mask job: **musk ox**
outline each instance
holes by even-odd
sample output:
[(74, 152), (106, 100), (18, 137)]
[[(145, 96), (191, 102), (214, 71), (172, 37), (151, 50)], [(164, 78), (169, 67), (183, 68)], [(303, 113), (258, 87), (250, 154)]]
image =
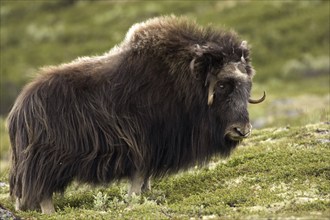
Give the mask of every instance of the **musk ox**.
[(79, 58), (70, 63), (43, 68), (36, 78), (21, 91), (8, 117), (8, 125), (12, 151), (12, 165), (10, 175), (10, 193), (16, 200), (16, 209), (33, 209), (40, 206), (43, 213), (50, 213), (54, 211), (52, 196), (53, 192), (63, 192), (72, 180), (94, 184), (102, 184), (126, 178), (132, 182), (129, 194), (141, 192), (150, 188), (149, 177), (158, 177), (186, 169), (197, 164), (204, 164), (211, 157), (215, 155), (227, 156), (251, 131), (247, 106), (248, 102), (259, 103), (264, 100), (265, 94), (258, 100), (251, 100), (250, 93), (254, 71), (250, 62), (248, 44), (237, 36), (234, 32), (201, 27), (185, 18), (170, 16), (151, 19), (133, 26), (128, 32), (123, 42), (108, 52), (101, 56)]

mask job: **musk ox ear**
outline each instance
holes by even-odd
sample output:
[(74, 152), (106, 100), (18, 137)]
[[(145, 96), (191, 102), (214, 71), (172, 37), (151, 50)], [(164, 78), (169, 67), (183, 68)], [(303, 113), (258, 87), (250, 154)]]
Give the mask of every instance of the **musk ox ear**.
[(196, 59), (198, 58), (195, 57), (191, 60), (190, 65), (190, 69), (192, 76), (196, 79), (200, 79), (200, 75), (199, 71), (197, 71), (195, 70), (199, 68), (197, 68), (198, 66), (198, 62), (196, 62)]
[(196, 44), (192, 45), (189, 49), (192, 54), (192, 59), (189, 66), (192, 74), (196, 79), (202, 79), (200, 71), (204, 63), (204, 67), (208, 62), (207, 55), (211, 54), (215, 47), (212, 43), (206, 43), (202, 45), (198, 44)]
[(201, 60), (204, 54), (206, 53), (207, 49), (206, 45), (202, 46), (198, 44), (194, 44), (190, 49), (193, 55), (192, 54), (192, 59), (189, 66), (193, 77), (197, 79), (201, 79), (200, 74), (198, 70), (200, 65), (202, 61)]
[(209, 46), (207, 45), (194, 44), (192, 47), (192, 51), (196, 57), (200, 57), (204, 55), (209, 49)]
[(208, 42), (202, 45), (198, 44), (194, 44), (191, 49), (195, 57), (201, 57), (206, 54), (210, 54), (216, 51), (221, 51), (222, 49), (222, 47), (220, 47), (216, 44), (211, 42)]
[(208, 87), (208, 98), (207, 103), (210, 107), (212, 105), (214, 98), (214, 96), (215, 86), (218, 80), (216, 76), (211, 73), (210, 72), (209, 67), (210, 69), (210, 60), (212, 56), (213, 53), (216, 53), (222, 50), (218, 45), (209, 42), (203, 45), (195, 44), (192, 46), (191, 50), (193, 53), (193, 57), (190, 63), (190, 69), (192, 74), (196, 79), (205, 80), (205, 87), (209, 86)]

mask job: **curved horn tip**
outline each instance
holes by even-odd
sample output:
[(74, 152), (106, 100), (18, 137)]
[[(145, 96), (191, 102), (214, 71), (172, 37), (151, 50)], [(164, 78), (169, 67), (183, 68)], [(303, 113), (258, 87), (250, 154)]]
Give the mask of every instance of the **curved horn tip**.
[(256, 104), (260, 103), (264, 101), (266, 97), (266, 92), (264, 91), (263, 95), (260, 99), (254, 100), (250, 98), (249, 98), (248, 102), (252, 104)]

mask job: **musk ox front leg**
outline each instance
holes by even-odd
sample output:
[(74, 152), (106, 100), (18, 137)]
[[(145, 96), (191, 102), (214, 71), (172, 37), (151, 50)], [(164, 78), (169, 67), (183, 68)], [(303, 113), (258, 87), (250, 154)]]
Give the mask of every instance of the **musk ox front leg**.
[(150, 177), (146, 177), (144, 180), (144, 182), (141, 189), (143, 193), (144, 192), (151, 190), (151, 186)]
[(41, 201), (40, 204), (41, 209), (43, 214), (50, 214), (55, 212), (55, 209), (52, 201), (52, 197), (48, 197), (50, 198), (46, 198)]
[(131, 178), (131, 184), (130, 189), (128, 193), (129, 196), (133, 195), (133, 193), (136, 195), (142, 194), (140, 193), (143, 192), (147, 191), (151, 189), (150, 179), (149, 176), (145, 176), (140, 173), (141, 172), (135, 172)]

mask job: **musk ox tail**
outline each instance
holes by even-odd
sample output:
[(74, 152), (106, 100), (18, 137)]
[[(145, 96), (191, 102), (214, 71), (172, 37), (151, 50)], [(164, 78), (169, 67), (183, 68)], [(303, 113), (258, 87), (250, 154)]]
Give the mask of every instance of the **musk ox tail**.
[(11, 154), (12, 163), (9, 180), (10, 186), (10, 194), (14, 199), (14, 197), (18, 198), (22, 198), (22, 175), (23, 175), (21, 166), (18, 161), (22, 161), (22, 152), (27, 148), (29, 143), (28, 140), (28, 130), (24, 124), (23, 117), (18, 114), (17, 109), (13, 108), (7, 120), (7, 122), (12, 150), (12, 156)]
[[(51, 177), (52, 170), (45, 168), (49, 162), (50, 155), (48, 158), (45, 154), (52, 154), (51, 150), (45, 152), (46, 148), (51, 149), (51, 146), (41, 146), (44, 145), (49, 145), (49, 140), (47, 140), (47, 130), (48, 130), (44, 107), (41, 101), (40, 95), (31, 93), (31, 88), (32, 84), (26, 88), (17, 99), (7, 119), (7, 123), (12, 150), (12, 163), (9, 180), (10, 184), (10, 195), (14, 198), (16, 198), (16, 209), (36, 209), (38, 205), (43, 199), (51, 197), (52, 192), (57, 189), (50, 189), (54, 184), (49, 184), (52, 180), (46, 177)], [(43, 172), (51, 172), (46, 175)]]

